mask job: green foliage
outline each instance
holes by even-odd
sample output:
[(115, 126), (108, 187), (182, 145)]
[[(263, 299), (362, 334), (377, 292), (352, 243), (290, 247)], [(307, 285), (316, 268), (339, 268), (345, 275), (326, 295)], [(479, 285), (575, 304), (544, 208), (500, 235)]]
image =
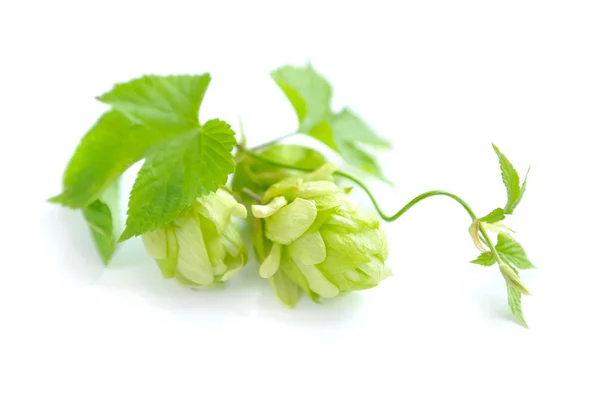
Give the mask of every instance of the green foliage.
[(498, 208), (496, 209), (495, 209), (487, 215), (479, 219), (480, 222), (493, 223), (495, 223), (501, 221), (505, 219), (504, 209), (502, 208)]
[(520, 184), (520, 179), (516, 170), (506, 156), (502, 153), (500, 151), (497, 146), (493, 144), (493, 147), (498, 157), (501, 169), (502, 179), (507, 191), (507, 202), (504, 211), (507, 214), (512, 214), (517, 206), (521, 201), (526, 189), (526, 184), (527, 176), (521, 186)]
[(104, 264), (108, 264), (117, 247), (117, 240), (120, 229), (119, 216), (119, 207), (118, 203), (119, 187), (117, 180), (104, 192), (100, 198), (83, 208), (82, 212), (90, 230), (98, 252)]
[(294, 108), (298, 117), (299, 124), (298, 131), (301, 133), (309, 134), (327, 117), (330, 112), (330, 103), (332, 95), (332, 89), (329, 83), (315, 71), (311, 64), (304, 67), (282, 66), (271, 73), (272, 78), (282, 90), (285, 94)]
[(187, 75), (171, 76), (163, 76), (149, 75), (123, 83), (115, 85), (113, 89), (98, 98), (102, 102), (108, 104), (131, 120), (134, 124), (141, 124), (153, 129), (164, 129), (169, 134), (189, 130), (198, 126), (198, 112), (211, 78), (209, 74), (191, 76)]
[(496, 259), (494, 258), (493, 254), (488, 251), (481, 253), (479, 257), (472, 261), (471, 262), (471, 263), (480, 265), (485, 266), (491, 266), (495, 264), (496, 263)]
[(83, 137), (64, 173), (62, 193), (49, 200), (73, 208), (81, 208), (92, 230), (103, 261), (108, 262), (115, 248), (113, 242), (115, 229), (108, 231), (115, 214), (100, 197), (129, 167), (141, 159), (146, 158), (130, 197), (126, 230), (119, 239), (123, 240), (166, 225), (197, 197), (213, 192), (225, 182), (234, 169), (234, 161), (231, 152), (235, 144), (234, 133), (226, 123), (215, 119), (199, 125), (198, 112), (210, 80), (210, 75), (160, 76), (150, 75), (119, 84), (97, 99), (112, 106)]
[(339, 153), (345, 161), (385, 181), (385, 179), (375, 158), (364, 150), (362, 146), (377, 148), (391, 148), (390, 143), (379, 136), (361, 119), (347, 108), (335, 114), (331, 109), (332, 90), (330, 84), (309, 65), (302, 67), (284, 66), (272, 72), (272, 77), (289, 99), (296, 112), (299, 121), (298, 132), (314, 137)]
[(535, 267), (528, 258), (522, 246), (509, 235), (505, 233), (500, 233), (498, 236), (498, 241), (496, 247), (498, 253), (504, 261), (520, 269), (531, 269)]
[[(474, 221), (470, 228), (470, 232), (476, 246), (483, 251), (472, 263), (484, 266), (492, 266), (497, 263), (507, 285), (509, 306), (513, 315), (520, 324), (527, 328), (522, 309), (521, 300), (521, 294), (529, 294), (529, 292), (520, 280), (518, 269), (529, 269), (534, 268), (524, 249), (507, 231), (512, 231), (502, 222), (506, 216), (512, 214), (522, 199), (526, 189), (528, 171), (522, 184), (520, 184), (519, 175), (509, 160), (494, 144), (494, 150), (499, 158), (502, 179), (507, 191), (507, 202), (505, 207), (495, 209), (487, 215)], [(485, 229), (498, 232), (497, 245), (491, 246)], [(484, 241), (490, 250), (486, 251), (481, 241)]]
[(85, 134), (70, 160), (65, 171), (63, 179), (63, 192), (50, 200), (68, 207), (77, 208), (82, 208), (94, 202), (125, 171), (136, 162), (143, 158), (148, 149), (165, 137), (143, 126), (134, 124), (119, 112), (112, 110), (103, 114), (92, 128)]
[(131, 237), (154, 230), (172, 221), (185, 207), (190, 205), (196, 197), (213, 192), (226, 182), (227, 176), (235, 170), (231, 151), (235, 145), (234, 133), (226, 122), (213, 119), (200, 128), (183, 134), (166, 141), (149, 154), (138, 175), (130, 196), (126, 228), (120, 240), (123, 241)]
[(521, 293), (515, 288), (509, 285), (507, 285), (508, 298), (508, 302), (511, 312), (518, 322), (524, 327), (529, 328), (524, 317), (522, 307)]

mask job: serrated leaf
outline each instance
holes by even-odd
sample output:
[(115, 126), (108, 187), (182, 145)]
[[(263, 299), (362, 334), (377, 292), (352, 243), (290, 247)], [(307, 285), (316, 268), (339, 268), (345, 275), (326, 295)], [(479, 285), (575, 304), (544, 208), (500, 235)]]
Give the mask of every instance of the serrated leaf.
[(520, 203), (525, 193), (526, 189), (527, 181), (529, 173), (531, 169), (531, 165), (527, 171), (524, 179), (520, 189), (520, 194), (518, 198), (514, 204), (512, 208), (514, 210)]
[(119, 209), (118, 200), (119, 196), (118, 181), (115, 181), (103, 194), (100, 199), (83, 208), (82, 212), (90, 230), (98, 252), (101, 257), (104, 264), (107, 265), (116, 250), (118, 235), (120, 230)]
[(234, 133), (228, 124), (218, 119), (212, 119), (200, 128), (172, 138), (159, 145), (147, 156), (144, 164), (140, 170), (130, 196), (126, 228), (119, 241), (121, 241), (161, 227), (174, 219), (187, 206), (191, 205), (195, 198), (215, 191), (221, 185), (226, 183), (228, 175), (234, 171), (234, 162), (231, 152), (236, 143)]
[(327, 144), (339, 153), (346, 162), (384, 181), (387, 181), (383, 174), (379, 165), (374, 157), (363, 149), (363, 146), (370, 146), (380, 148), (389, 148), (392, 146), (386, 141), (377, 135), (359, 118), (349, 110), (346, 109), (341, 112), (330, 116), (309, 133), (310, 136), (314, 137)]
[(345, 161), (383, 180), (386, 180), (377, 162), (374, 157), (363, 150), (360, 145), (361, 144), (382, 148), (391, 148), (389, 143), (374, 133), (364, 122), (348, 109), (346, 109), (331, 118), (332, 131), (333, 139), (340, 153)]
[(349, 109), (345, 109), (335, 115), (330, 107), (332, 93), (330, 84), (315, 71), (311, 64), (304, 67), (285, 66), (272, 72), (272, 76), (291, 102), (295, 110), (299, 120), (298, 132), (308, 135), (322, 142), (339, 153), (345, 161), (385, 181), (385, 179), (375, 158), (364, 150), (361, 145), (380, 148), (391, 148), (390, 143), (379, 136), (361, 119)]
[(522, 309), (522, 299), (521, 301), (522, 296), (520, 292), (516, 289), (509, 285), (507, 285), (508, 302), (511, 312), (516, 319), (523, 327), (528, 328)]
[(509, 235), (505, 233), (499, 233), (496, 249), (502, 260), (520, 269), (531, 269), (535, 267), (528, 258), (522, 246)]
[(512, 214), (521, 196), (521, 191), (519, 175), (511, 163), (505, 155), (501, 153), (496, 145), (492, 144), (493, 148), (497, 155), (499, 160), (503, 182), (507, 191), (507, 202), (504, 210), (506, 214)]
[(110, 105), (116, 110), (122, 113), (134, 123), (157, 129), (168, 129), (171, 133), (177, 131), (186, 131), (199, 126), (198, 115), (200, 106), (211, 79), (210, 75), (206, 73), (201, 75), (185, 75), (167, 76), (147, 75), (127, 82), (115, 85), (112, 90), (97, 99)]
[(339, 146), (341, 142), (347, 143), (350, 142), (360, 142), (370, 146), (388, 149), (392, 147), (391, 143), (379, 136), (357, 115), (351, 110), (346, 108), (333, 116), (332, 124), (333, 126), (333, 133), (336, 144)]
[(485, 266), (490, 266), (495, 265), (496, 261), (493, 255), (489, 252), (484, 252), (479, 255), (479, 257), (472, 261), (471, 262), (471, 263), (480, 265)]
[(501, 221), (505, 219), (504, 209), (502, 208), (497, 208), (485, 216), (479, 219), (479, 221), (489, 223), (495, 223)]
[(386, 182), (390, 183), (384, 175), (379, 165), (373, 156), (361, 150), (354, 144), (350, 142), (346, 142), (340, 145), (340, 153), (345, 161), (351, 165), (355, 166), (368, 173)]
[(332, 91), (330, 84), (321, 76), (320, 76), (309, 63), (306, 67), (283, 66), (271, 72), (271, 77), (283, 91), (291, 103), (295, 110), (299, 121), (299, 126), (298, 131), (302, 133), (308, 133), (325, 119), (330, 111), (330, 106)]
[(133, 164), (141, 159), (149, 148), (166, 136), (141, 126), (132, 124), (125, 116), (115, 111), (110, 111), (103, 114), (81, 140), (65, 171), (63, 178), (63, 192), (59, 195), (48, 200), (73, 208), (82, 208), (97, 200), (104, 191), (126, 170)]
[(331, 122), (332, 116), (331, 114), (327, 114), (325, 118), (316, 126), (306, 133), (307, 135), (316, 139), (323, 143), (335, 151), (339, 153), (339, 148), (335, 141)]

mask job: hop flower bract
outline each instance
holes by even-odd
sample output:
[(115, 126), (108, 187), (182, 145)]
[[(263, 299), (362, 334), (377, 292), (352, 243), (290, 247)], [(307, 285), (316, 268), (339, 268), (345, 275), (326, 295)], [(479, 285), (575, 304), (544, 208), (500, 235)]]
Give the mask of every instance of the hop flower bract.
[(148, 253), (155, 259), (165, 278), (174, 278), (184, 286), (195, 288), (212, 286), (225, 281), (240, 271), (247, 261), (247, 255), (237, 223), (231, 217), (245, 218), (247, 214), (246, 208), (235, 200), (233, 196), (222, 188), (215, 192), (199, 198), (189, 207), (184, 210), (174, 221), (162, 228), (142, 235), (143, 242)]

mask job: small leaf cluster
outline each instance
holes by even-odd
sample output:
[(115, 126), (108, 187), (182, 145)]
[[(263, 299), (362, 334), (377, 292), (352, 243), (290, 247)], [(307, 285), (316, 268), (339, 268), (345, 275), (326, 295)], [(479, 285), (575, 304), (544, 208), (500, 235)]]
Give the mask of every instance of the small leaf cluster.
[[(508, 233), (513, 231), (502, 223), (508, 215), (512, 214), (521, 201), (525, 192), (529, 169), (522, 183), (516, 170), (512, 164), (496, 145), (492, 145), (500, 164), (502, 179), (507, 191), (507, 201), (504, 207), (495, 209), (485, 216), (474, 221), (471, 227), (471, 233), (477, 246), (482, 252), (472, 263), (484, 266), (491, 266), (498, 264), (502, 274), (505, 278), (508, 292), (508, 303), (512, 313), (522, 326), (527, 327), (522, 308), (522, 293), (528, 296), (529, 292), (519, 280), (519, 271), (534, 268), (523, 247)], [(482, 236), (481, 231), (486, 228), (498, 233), (496, 246), (490, 245), (488, 236)]]

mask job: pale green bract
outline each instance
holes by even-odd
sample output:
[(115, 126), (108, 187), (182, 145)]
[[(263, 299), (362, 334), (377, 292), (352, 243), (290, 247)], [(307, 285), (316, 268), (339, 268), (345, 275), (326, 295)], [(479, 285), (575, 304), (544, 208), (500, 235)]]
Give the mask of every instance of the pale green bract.
[(256, 219), (253, 234), (257, 256), (261, 264), (259, 272), (263, 278), (268, 278), (277, 296), (286, 306), (295, 306), (301, 290), (315, 302), (322, 298), (332, 298), (344, 293), (371, 288), (379, 284), (382, 280), (391, 275), (391, 270), (384, 264), (389, 254), (386, 238), (377, 219), (363, 212), (335, 183), (333, 177), (335, 165), (326, 164), (314, 172), (291, 177), (271, 186), (265, 194), (262, 205), (252, 205), (252, 213)]
[(247, 209), (225, 190), (219, 188), (216, 192), (197, 198), (190, 207), (183, 210), (173, 222), (157, 230), (142, 234), (143, 242), (148, 253), (155, 259), (165, 278), (174, 278), (184, 286), (194, 288), (210, 287), (222, 283), (239, 272), (247, 261), (247, 253), (237, 223), (232, 217), (246, 218)]

